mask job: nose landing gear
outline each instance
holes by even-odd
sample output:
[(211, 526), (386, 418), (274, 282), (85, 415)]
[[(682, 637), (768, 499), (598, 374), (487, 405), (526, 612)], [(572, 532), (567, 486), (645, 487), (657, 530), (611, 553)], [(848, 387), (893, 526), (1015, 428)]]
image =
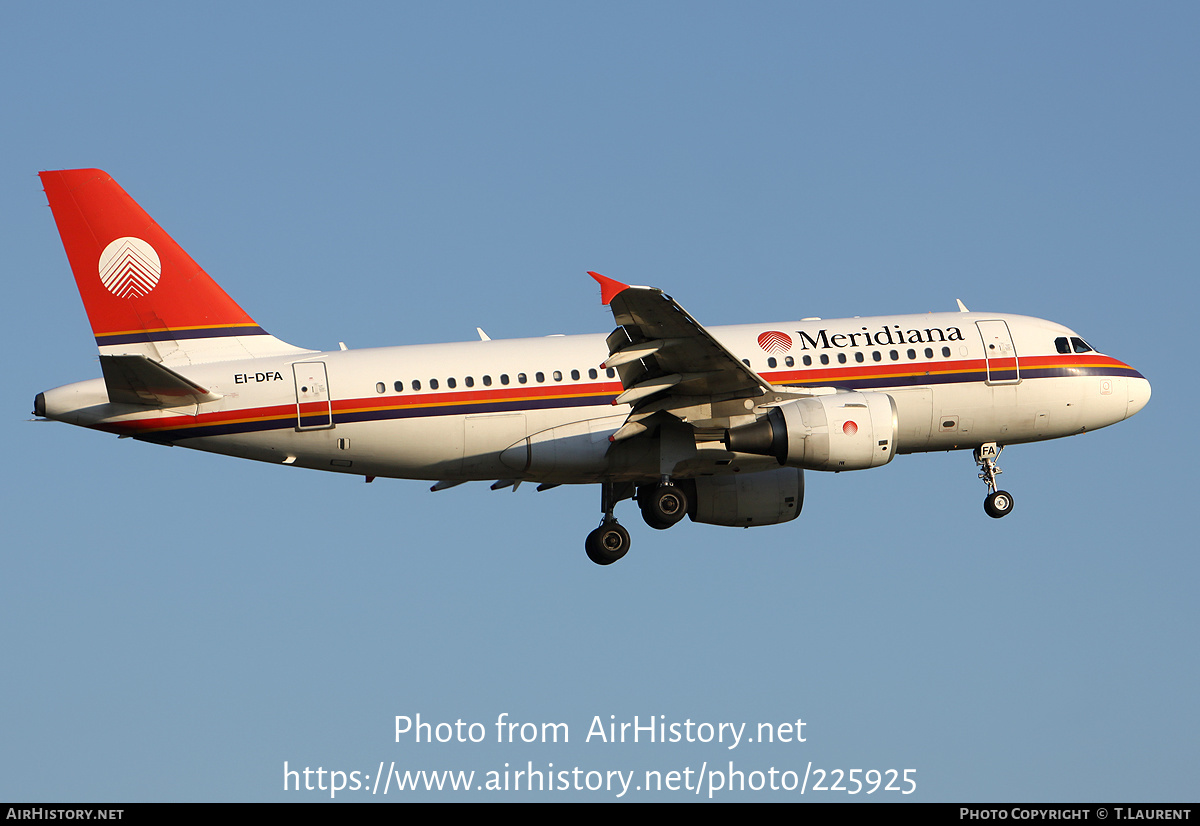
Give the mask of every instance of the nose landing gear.
[(995, 462), (1004, 448), (993, 442), (984, 444), (973, 452), (974, 460), (981, 470), (978, 476), (987, 486), (990, 491), (984, 501), (984, 510), (991, 518), (1001, 518), (1012, 511), (1014, 503), (1012, 495), (1006, 491), (997, 489), (995, 478), (1003, 472)]
[(1013, 505), (1013, 500), (1010, 494), (1006, 491), (1001, 490), (992, 492), (985, 498), (984, 505), (985, 512), (990, 516), (994, 518), (999, 518), (1004, 516), (1011, 512)]

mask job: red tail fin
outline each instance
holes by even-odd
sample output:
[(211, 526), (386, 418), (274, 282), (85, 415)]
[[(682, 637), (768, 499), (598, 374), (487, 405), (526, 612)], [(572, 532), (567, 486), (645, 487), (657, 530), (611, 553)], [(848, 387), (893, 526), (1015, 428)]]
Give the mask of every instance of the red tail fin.
[(138, 353), (167, 363), (188, 363), (255, 357), (299, 350), (270, 336), (194, 262), (180, 246), (105, 172), (94, 169), (41, 172), (40, 176), (101, 353)]

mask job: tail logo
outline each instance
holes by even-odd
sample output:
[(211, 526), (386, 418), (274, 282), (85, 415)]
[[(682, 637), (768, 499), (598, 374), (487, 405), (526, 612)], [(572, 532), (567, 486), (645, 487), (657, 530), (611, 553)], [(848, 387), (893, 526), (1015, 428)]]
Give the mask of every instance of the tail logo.
[(134, 298), (144, 296), (154, 289), (161, 275), (161, 263), (158, 255), (150, 244), (136, 237), (121, 237), (109, 243), (100, 256), (98, 268), (100, 278), (105, 287), (114, 295), (121, 298)]

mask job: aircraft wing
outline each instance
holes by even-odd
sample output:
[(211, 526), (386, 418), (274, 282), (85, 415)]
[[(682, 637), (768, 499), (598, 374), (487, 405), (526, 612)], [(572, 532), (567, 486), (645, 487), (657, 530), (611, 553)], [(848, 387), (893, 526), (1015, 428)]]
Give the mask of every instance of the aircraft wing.
[(654, 413), (665, 412), (698, 427), (729, 427), (731, 418), (746, 417), (759, 403), (776, 400), (781, 392), (730, 352), (672, 298), (659, 289), (626, 285), (594, 272), (588, 273), (601, 284), (603, 302), (610, 306), (618, 326), (608, 338), (609, 357), (603, 366), (617, 368), (625, 390), (614, 402), (632, 404), (634, 409), (625, 426), (613, 438), (617, 441), (647, 430), (649, 423), (638, 425)]
[[(635, 393), (647, 382), (662, 382), (662, 377), (679, 377), (671, 392), (684, 395), (703, 396), (737, 393), (756, 396), (773, 390), (773, 386), (732, 354), (672, 298), (656, 288), (623, 285), (596, 273), (588, 273), (605, 287), (604, 296), (621, 328), (609, 339), (610, 355), (605, 366), (617, 366), (652, 360), (658, 369), (645, 372), (662, 374), (656, 378), (646, 375), (636, 377), (642, 381), (626, 386), (625, 397)], [(624, 381), (626, 373), (635, 371), (620, 371)], [(620, 341), (623, 330), (625, 341)]]

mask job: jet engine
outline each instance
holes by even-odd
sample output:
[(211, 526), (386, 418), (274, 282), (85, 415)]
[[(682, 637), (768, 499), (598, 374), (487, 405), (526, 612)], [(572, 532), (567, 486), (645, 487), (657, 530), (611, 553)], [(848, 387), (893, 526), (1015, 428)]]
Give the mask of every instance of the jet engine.
[(819, 470), (836, 471), (872, 468), (888, 463), (894, 455), (898, 428), (896, 404), (890, 395), (877, 392), (848, 392), (795, 400), (775, 407), (753, 424), (727, 430), (723, 442), (731, 451), (775, 457), (781, 465)]
[(696, 478), (692, 509), (689, 514), (694, 522), (735, 527), (745, 527), (783, 523), (796, 518), (802, 509), (804, 487), (802, 470), (791, 468), (781, 468), (756, 473), (703, 477)]

